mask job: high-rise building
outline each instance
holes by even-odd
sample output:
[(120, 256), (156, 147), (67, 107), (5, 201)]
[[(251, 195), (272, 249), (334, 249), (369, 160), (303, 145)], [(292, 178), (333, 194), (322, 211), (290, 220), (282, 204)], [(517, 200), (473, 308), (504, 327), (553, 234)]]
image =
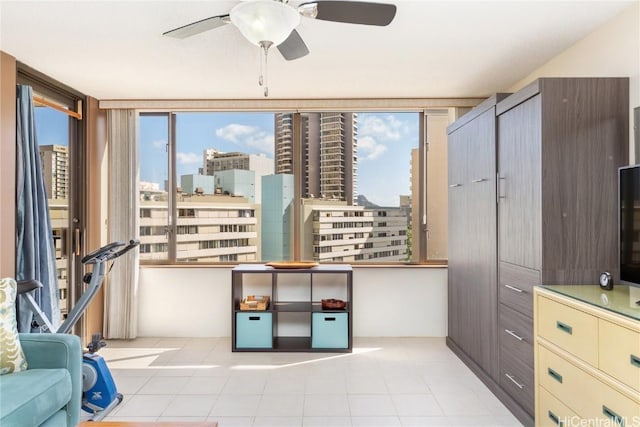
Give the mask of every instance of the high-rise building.
[(68, 147), (59, 145), (44, 145), (39, 147), (42, 169), (42, 173), (44, 180), (48, 199), (67, 199), (68, 195), (69, 173), (68, 167), (69, 161)]
[(249, 170), (255, 173), (254, 191), (256, 203), (260, 204), (261, 190), (261, 180), (262, 176), (271, 175), (274, 173), (274, 161), (263, 154), (250, 154), (238, 152), (222, 152), (214, 148), (204, 150), (203, 155), (203, 175), (216, 175), (219, 171), (234, 170)]
[(262, 178), (262, 189), (263, 193), (262, 200), (261, 234), (262, 252), (262, 261), (279, 261), (292, 259), (291, 241), (292, 229), (292, 213), (294, 194), (294, 180), (292, 174), (276, 174)]
[[(260, 240), (257, 228), (259, 223), (259, 207), (248, 202), (246, 198), (217, 195), (204, 195), (200, 196), (179, 194), (177, 198), (176, 243), (176, 259), (180, 262), (253, 262), (260, 260)], [(140, 260), (167, 260), (168, 252), (167, 226), (168, 222), (168, 207), (165, 194), (148, 200), (141, 196), (140, 209)]]
[[(357, 183), (356, 177), (357, 171), (357, 114), (353, 113), (305, 113), (301, 114), (302, 147), (303, 151), (302, 178), (303, 198), (321, 198), (347, 201), (351, 205), (355, 203)], [(277, 113), (275, 117), (275, 165), (277, 173), (288, 174), (293, 174), (293, 115), (289, 113)]]
[(293, 114), (286, 114), (280, 113), (275, 115), (275, 125), (274, 130), (275, 148), (275, 174), (293, 174)]
[(180, 187), (183, 193), (188, 194), (208, 194), (212, 195), (215, 194), (215, 177), (211, 176), (207, 176), (198, 174), (191, 174), (187, 175), (180, 175)]
[(256, 182), (256, 174), (254, 171), (250, 170), (228, 169), (230, 170), (218, 171), (215, 175), (215, 182), (216, 194), (222, 194), (237, 197), (244, 197), (251, 203), (255, 203), (256, 199), (261, 199), (255, 192)]
[(343, 262), (368, 261), (372, 262), (389, 261), (406, 261), (408, 257), (407, 235), (408, 225), (406, 214), (402, 209), (385, 207), (373, 208), (365, 208), (361, 206), (349, 206), (344, 202), (307, 199), (303, 205), (303, 216), (304, 230), (301, 241), (302, 258), (315, 260), (321, 262)]

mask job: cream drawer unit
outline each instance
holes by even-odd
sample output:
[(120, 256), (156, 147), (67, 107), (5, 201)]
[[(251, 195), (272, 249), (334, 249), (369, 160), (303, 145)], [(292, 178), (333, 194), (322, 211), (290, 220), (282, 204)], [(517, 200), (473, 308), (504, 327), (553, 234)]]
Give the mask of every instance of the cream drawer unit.
[(567, 427), (575, 425), (588, 425), (582, 423), (580, 419), (575, 412), (570, 409), (542, 387), (540, 386), (537, 413), (541, 415), (536, 421), (536, 425), (542, 427)]
[(584, 413), (584, 417), (593, 420), (599, 420), (593, 425), (597, 426), (608, 425), (618, 425), (627, 427), (640, 425), (640, 401), (635, 401), (613, 388), (599, 381), (595, 380), (594, 387), (598, 391), (596, 399), (592, 401), (590, 407)]
[(568, 361), (561, 356), (549, 350), (544, 346), (539, 344), (537, 350), (537, 362), (536, 369), (538, 380), (538, 385), (542, 387), (556, 397), (561, 398), (563, 403), (572, 410), (579, 414), (584, 414), (590, 411), (594, 405), (600, 392), (599, 388), (596, 384), (597, 380)]
[[(535, 379), (536, 425), (561, 425), (620, 426), (640, 426), (640, 314), (640, 307), (634, 303), (640, 299), (640, 289), (615, 285), (613, 291), (601, 291), (597, 285), (561, 285), (534, 288)], [(575, 418), (566, 418), (565, 413), (572, 413)]]
[(597, 345), (598, 333), (598, 318), (577, 309), (547, 298), (538, 296), (538, 333), (542, 337), (571, 353), (590, 364), (597, 366), (598, 362), (598, 349)]
[(599, 346), (599, 368), (620, 381), (636, 390), (640, 391), (640, 333), (605, 320), (600, 320), (598, 332)]

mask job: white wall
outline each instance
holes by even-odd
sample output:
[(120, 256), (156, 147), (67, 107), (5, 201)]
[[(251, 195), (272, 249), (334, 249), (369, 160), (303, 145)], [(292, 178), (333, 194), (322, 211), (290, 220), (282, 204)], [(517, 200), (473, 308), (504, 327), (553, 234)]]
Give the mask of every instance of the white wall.
[[(633, 108), (640, 106), (640, 1), (636, 1), (620, 14), (586, 37), (549, 61), (512, 87), (508, 91), (513, 92), (521, 88), (539, 77), (630, 77), (630, 159), (634, 160), (633, 137)], [(640, 162), (640, 153), (636, 158), (636, 162)]]
[[(231, 269), (214, 267), (149, 267), (141, 268), (138, 293), (138, 337), (220, 337), (231, 336)], [(384, 268), (355, 268), (354, 270), (353, 297), (353, 318), (354, 336), (419, 336), (446, 337), (447, 301), (447, 268), (408, 267)]]
[[(354, 336), (446, 336), (447, 302), (447, 268), (400, 268), (354, 268)], [(231, 274), (229, 268), (183, 268), (142, 268), (140, 272), (139, 295), (139, 336), (190, 337), (214, 337), (229, 336), (231, 317), (230, 286)], [(630, 78), (630, 158), (634, 159), (633, 148), (632, 109), (640, 104), (640, 2), (636, 2), (622, 13), (515, 84), (509, 91), (515, 91), (539, 77), (560, 77), (619, 76)]]

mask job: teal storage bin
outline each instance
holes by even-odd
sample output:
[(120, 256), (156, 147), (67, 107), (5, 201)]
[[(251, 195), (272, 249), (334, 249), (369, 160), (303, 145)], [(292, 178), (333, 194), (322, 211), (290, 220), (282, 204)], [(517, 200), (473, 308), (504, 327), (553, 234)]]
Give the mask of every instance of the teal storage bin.
[(342, 349), (348, 348), (348, 313), (312, 313), (312, 348)]
[(273, 344), (272, 335), (272, 313), (268, 312), (254, 312), (250, 313), (236, 313), (236, 348), (272, 348)]

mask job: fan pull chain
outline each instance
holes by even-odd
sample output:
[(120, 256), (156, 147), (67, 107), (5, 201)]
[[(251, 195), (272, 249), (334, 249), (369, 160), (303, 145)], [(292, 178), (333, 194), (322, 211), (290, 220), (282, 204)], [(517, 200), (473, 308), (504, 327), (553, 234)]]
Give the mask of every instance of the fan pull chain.
[(268, 41), (261, 41), (260, 45), (262, 49), (261, 59), (261, 63), (259, 81), (259, 85), (264, 87), (264, 97), (268, 97), (268, 84), (267, 80), (268, 74), (267, 76), (268, 60), (267, 62), (269, 48), (271, 47), (272, 43)]

